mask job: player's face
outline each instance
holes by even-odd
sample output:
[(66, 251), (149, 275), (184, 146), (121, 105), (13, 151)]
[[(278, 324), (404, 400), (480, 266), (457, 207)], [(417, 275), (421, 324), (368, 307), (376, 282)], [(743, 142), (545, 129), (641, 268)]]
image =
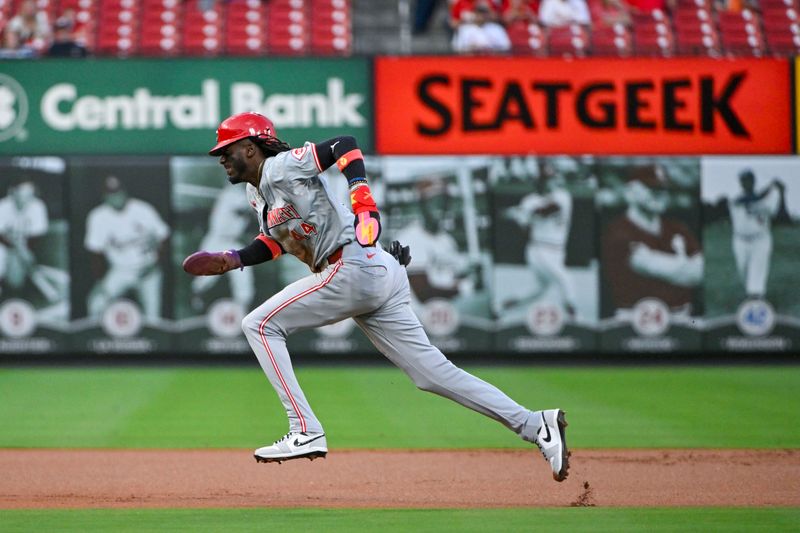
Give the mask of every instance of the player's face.
[(106, 194), (105, 199), (108, 204), (115, 209), (120, 210), (125, 206), (128, 197), (126, 192), (122, 189)]
[(248, 161), (246, 157), (246, 152), (249, 141), (241, 140), (226, 147), (220, 156), (219, 162), (225, 169), (228, 176), (228, 181), (232, 184), (236, 184), (244, 182), (248, 169)]
[(16, 186), (13, 191), (13, 196), (17, 204), (21, 206), (27, 204), (33, 197), (35, 193), (34, 187), (32, 183), (27, 182), (23, 182)]

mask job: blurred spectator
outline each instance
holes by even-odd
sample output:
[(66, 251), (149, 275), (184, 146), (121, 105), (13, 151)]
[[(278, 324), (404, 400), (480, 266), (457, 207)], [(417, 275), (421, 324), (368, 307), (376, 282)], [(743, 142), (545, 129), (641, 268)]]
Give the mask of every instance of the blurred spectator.
[(633, 14), (649, 14), (656, 10), (660, 10), (662, 12), (673, 11), (677, 4), (676, 0), (625, 0), (630, 9)]
[(451, 28), (455, 31), (459, 25), (465, 22), (471, 23), (475, 10), (478, 5), (489, 5), (492, 21), (499, 21), (502, 12), (508, 4), (509, 0), (450, 0), (450, 14), (449, 21)]
[(65, 8), (56, 23), (60, 20), (64, 20), (70, 22), (72, 27), (71, 32), (73, 40), (80, 45), (85, 47), (88, 39), (87, 33), (89, 29), (87, 23), (89, 19), (86, 12), (83, 12), (80, 17), (73, 8)]
[(8, 22), (4, 32), (4, 47), (8, 49), (31, 49), (39, 52), (47, 49), (50, 43), (51, 35), (50, 24), (46, 11), (38, 11), (35, 0), (24, 0), (20, 5), (17, 14)]
[(591, 3), (590, 8), (592, 21), (597, 25), (613, 27), (618, 24), (629, 26), (631, 25), (631, 17), (628, 6), (621, 0), (596, 0)]
[(490, 52), (501, 52), (510, 50), (511, 43), (505, 28), (495, 20), (497, 15), (487, 3), (480, 2), (475, 4), (474, 11), (469, 12), (465, 11), (461, 15), (461, 22), (456, 29), (453, 41), (453, 50), (463, 53)]
[(538, 14), (540, 7), (540, 0), (511, 0), (502, 12), (502, 18), (505, 24), (512, 24), (516, 22), (536, 22), (538, 19)]
[(86, 48), (77, 42), (74, 33), (74, 22), (68, 17), (61, 16), (56, 22), (54, 26), (54, 40), (48, 51), (47, 55), (51, 57), (87, 57), (87, 52)]
[(412, 31), (413, 35), (419, 35), (424, 33), (427, 31), (429, 23), (436, 9), (439, 0), (416, 0), (414, 10), (414, 17)]
[(589, 25), (591, 21), (588, 7), (585, 0), (542, 0), (539, 12), (539, 20), (544, 26), (551, 27), (558, 27), (567, 26), (572, 24)]

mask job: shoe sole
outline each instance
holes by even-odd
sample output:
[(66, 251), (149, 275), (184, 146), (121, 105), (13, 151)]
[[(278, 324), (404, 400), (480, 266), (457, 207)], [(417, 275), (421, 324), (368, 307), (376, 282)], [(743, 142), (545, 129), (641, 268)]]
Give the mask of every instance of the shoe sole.
[(557, 417), (557, 424), (560, 436), (562, 447), (562, 452), (561, 456), (562, 462), (562, 466), (558, 473), (554, 472), (553, 475), (553, 479), (558, 482), (562, 482), (568, 477), (569, 463), (569, 458), (571, 454), (568, 450), (565, 437), (565, 429), (568, 425), (565, 416), (565, 412), (559, 410), (559, 413)]
[(312, 461), (317, 458), (325, 458), (328, 452), (316, 451), (307, 453), (293, 456), (279, 457), (270, 458), (254, 455), (254, 457), (258, 463), (276, 463), (281, 464), (282, 462), (297, 459), (306, 458)]

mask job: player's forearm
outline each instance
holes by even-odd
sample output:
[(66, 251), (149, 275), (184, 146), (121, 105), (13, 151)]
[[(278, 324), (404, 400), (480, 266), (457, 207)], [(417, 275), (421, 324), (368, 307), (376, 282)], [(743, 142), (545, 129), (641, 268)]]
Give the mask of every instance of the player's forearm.
[(237, 250), (242, 266), (249, 266), (263, 263), (275, 259), (283, 254), (283, 250), (279, 243), (273, 239), (262, 234), (260, 234), (257, 238), (244, 248)]
[(335, 162), (340, 172), (347, 178), (350, 191), (350, 198), (353, 212), (356, 217), (354, 224), (357, 241), (363, 246), (367, 247), (375, 245), (381, 233), (380, 214), (367, 182), (363, 155), (358, 147), (356, 140), (350, 136), (341, 136), (315, 145), (319, 162), (322, 167), (326, 168)]
[(692, 256), (684, 256), (655, 251), (650, 251), (648, 258), (636, 265), (636, 269), (640, 272), (669, 282), (673, 284), (688, 287), (699, 285), (702, 280), (704, 260), (701, 254), (696, 254)]

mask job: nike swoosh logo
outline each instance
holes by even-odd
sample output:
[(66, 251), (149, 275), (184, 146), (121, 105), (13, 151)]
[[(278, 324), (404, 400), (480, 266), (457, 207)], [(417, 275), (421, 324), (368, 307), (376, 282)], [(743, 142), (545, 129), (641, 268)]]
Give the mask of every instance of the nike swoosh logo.
[(335, 147), (338, 143), (339, 144), (340, 141), (337, 141), (331, 145), (331, 150), (333, 154), (334, 152)]
[(550, 431), (543, 414), (541, 414), (543, 424), (546, 431), (546, 436), (541, 439), (543, 443), (550, 443), (552, 439)]
[(376, 254), (377, 253), (367, 253), (367, 257), (368, 259), (372, 259)]
[(325, 436), (324, 434), (321, 434), (309, 440), (304, 442), (300, 442), (298, 437), (296, 438), (293, 444), (296, 446), (303, 446), (308, 444)]

